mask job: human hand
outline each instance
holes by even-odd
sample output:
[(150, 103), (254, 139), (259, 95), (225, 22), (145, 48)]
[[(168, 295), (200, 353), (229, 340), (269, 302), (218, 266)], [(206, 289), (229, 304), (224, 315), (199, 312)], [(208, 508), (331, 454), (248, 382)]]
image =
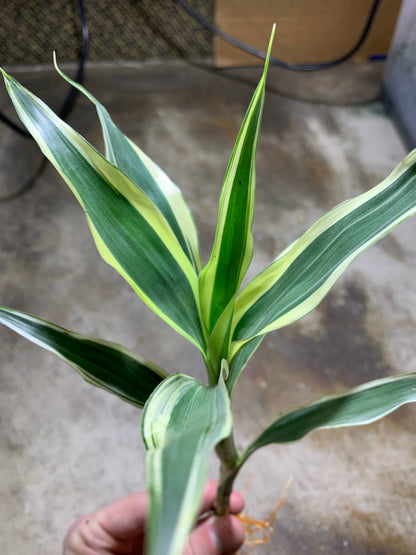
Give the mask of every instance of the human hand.
[[(148, 496), (146, 492), (139, 492), (116, 501), (107, 506), (93, 513), (78, 518), (70, 528), (64, 540), (63, 549), (63, 555), (114, 555), (118, 554), (129, 555), (142, 555), (143, 551), (146, 522), (148, 510)], [(225, 555), (233, 553), (244, 543), (244, 528), (236, 516), (243, 509), (244, 501), (239, 493), (233, 492), (230, 499), (230, 514), (220, 517), (212, 516), (198, 521), (189, 539), (184, 555)], [(213, 508), (216, 496), (217, 481), (209, 480), (206, 485), (204, 492), (200, 515), (206, 513)]]

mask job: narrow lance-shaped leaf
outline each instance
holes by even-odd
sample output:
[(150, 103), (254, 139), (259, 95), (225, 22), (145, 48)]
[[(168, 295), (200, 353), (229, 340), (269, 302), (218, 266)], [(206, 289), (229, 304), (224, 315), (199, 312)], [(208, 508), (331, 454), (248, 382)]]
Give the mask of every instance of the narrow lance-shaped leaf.
[(230, 302), (235, 296), (251, 261), (253, 250), (252, 226), (254, 211), (255, 173), (255, 162), (259, 131), (264, 101), (266, 76), (274, 31), (273, 27), (263, 74), (251, 102), (241, 128), (227, 169), (218, 207), (218, 218), (215, 238), (210, 260), (201, 274), (200, 283), (202, 312), (209, 331), (213, 329), (219, 317), (226, 307), (234, 308)]
[(285, 443), (298, 440), (313, 430), (369, 424), (381, 418), (405, 404), (416, 401), (416, 372), (402, 375), (376, 380), (360, 386), (338, 395), (323, 398), (305, 406), (290, 410), (280, 416), (250, 445), (242, 456), (239, 464), (242, 465), (252, 453), (261, 447), (274, 443)]
[(366, 193), (340, 204), (318, 220), (312, 227), (265, 270), (251, 281), (243, 290), (237, 299), (233, 325), (233, 355), (249, 339), (287, 325), (303, 317), (317, 306), (338, 278), (359, 254), (416, 212), (416, 150), (407, 156), (383, 182)]
[(142, 428), (144, 441), (148, 450), (146, 459), (147, 473), (147, 482), (150, 494), (150, 516), (147, 536), (148, 540), (147, 551), (148, 555), (180, 555), (196, 519), (208, 471), (209, 457), (216, 445), (231, 433), (232, 421), (229, 398), (222, 376), (216, 386), (207, 388), (195, 379), (182, 374), (175, 374), (163, 382), (154, 392), (147, 403), (143, 412)]
[(114, 267), (129, 283), (141, 298), (162, 318), (201, 349), (204, 350), (204, 339), (199, 318), (198, 279), (195, 270), (160, 211), (144, 193), (122, 172), (103, 157), (77, 133), (61, 120), (41, 101), (8, 75), (4, 74), (7, 89), (19, 116), (42, 150), (65, 180), (86, 212), (88, 222), (98, 249), (104, 260)]
[(180, 190), (158, 166), (128, 138), (117, 128), (105, 107), (90, 93), (81, 85), (68, 77), (58, 67), (54, 56), (55, 67), (58, 72), (66, 81), (79, 90), (95, 105), (101, 123), (107, 159), (121, 170), (150, 198), (166, 219), (184, 251), (192, 262), (198, 273), (201, 268), (197, 231), (190, 211)]
[(19, 311), (0, 306), (0, 322), (36, 344), (55, 354), (71, 366), (89, 383), (116, 395), (125, 401), (140, 408), (143, 407), (148, 398), (156, 387), (168, 376), (166, 372), (153, 363), (136, 355), (126, 348), (118, 344), (73, 332), (43, 320)]

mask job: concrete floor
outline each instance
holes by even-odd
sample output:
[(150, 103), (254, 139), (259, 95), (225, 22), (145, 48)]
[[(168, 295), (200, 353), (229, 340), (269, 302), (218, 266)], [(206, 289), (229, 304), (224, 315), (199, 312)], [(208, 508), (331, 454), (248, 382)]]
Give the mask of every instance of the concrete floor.
[[(0, 328), (1, 552), (7, 555), (58, 554), (66, 528), (80, 514), (144, 486), (143, 449), (140, 438), (140, 412), (121, 401), (83, 382), (71, 368), (5, 328)], [(294, 476), (285, 505), (279, 512), (269, 550), (260, 546), (254, 553), (282, 554), (409, 555), (416, 553), (416, 481), (415, 406), (405, 406), (380, 422), (365, 427), (312, 433), (297, 444), (264, 448), (252, 457), (237, 483), (240, 488), (253, 477), (247, 497), (248, 511), (254, 518), (264, 517), (272, 510), (289, 476)], [(237, 386), (234, 401), (237, 443), (244, 447), (279, 411), (375, 378), (416, 370), (416, 255), (416, 220), (410, 220), (358, 258), (312, 315), (266, 338)], [(258, 157), (255, 253), (250, 276), (258, 272), (326, 210), (376, 184), (389, 173), (406, 152), (381, 103), (372, 100), (380, 86), (375, 74), (365, 84), (346, 69), (323, 77), (298, 77), (293, 92), (309, 102), (290, 99), (284, 75), (271, 69), (270, 87), (285, 93), (267, 95)], [(47, 167), (28, 191), (0, 204), (0, 302), (79, 331), (120, 342), (171, 371), (179, 370), (203, 379), (204, 371), (197, 351), (157, 319), (113, 269), (102, 262), (94, 247), (81, 209), (53, 168)], [(180, 63), (88, 69), (86, 85), (109, 109), (121, 129), (141, 146), (181, 186), (194, 214), (199, 229), (203, 255), (206, 261), (213, 236), (217, 201), (227, 161), (259, 71), (246, 71), (239, 81)], [(40, 158), (36, 146), (3, 127), (0, 131), (0, 197), (13, 196), (36, 168)], [(66, 88), (53, 73), (17, 73), (17, 77), (56, 108)], [(90, 104), (81, 97), (69, 121), (96, 146), (102, 146), (98, 121)], [(12, 112), (2, 86), (0, 108)], [(356, 105), (336, 106), (337, 99)]]

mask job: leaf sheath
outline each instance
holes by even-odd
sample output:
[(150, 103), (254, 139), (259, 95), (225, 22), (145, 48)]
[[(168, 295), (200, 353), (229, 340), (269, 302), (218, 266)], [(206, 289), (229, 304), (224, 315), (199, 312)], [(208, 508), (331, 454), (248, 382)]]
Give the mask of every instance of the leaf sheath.
[(216, 386), (207, 388), (193, 378), (179, 373), (168, 378), (154, 392), (147, 403), (143, 412), (142, 429), (144, 441), (147, 449), (147, 480), (151, 500), (147, 551), (148, 555), (180, 555), (197, 516), (198, 511), (208, 471), (209, 456), (217, 444), (231, 433), (232, 421), (229, 398), (222, 376)]

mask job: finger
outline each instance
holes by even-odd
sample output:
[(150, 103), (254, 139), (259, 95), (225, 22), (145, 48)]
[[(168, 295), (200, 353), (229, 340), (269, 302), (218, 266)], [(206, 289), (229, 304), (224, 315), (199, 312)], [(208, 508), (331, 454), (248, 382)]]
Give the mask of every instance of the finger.
[[(215, 499), (216, 501), (218, 482), (215, 480), (209, 479), (206, 484), (205, 488), (201, 507), (200, 514), (202, 514), (208, 511), (214, 507)], [(233, 491), (230, 497), (230, 513), (237, 514), (243, 510), (244, 506), (244, 499), (239, 492)]]
[(125, 539), (129, 539), (143, 533), (145, 529), (148, 509), (148, 494), (145, 492), (138, 492), (118, 500), (93, 514), (94, 520), (110, 535), (115, 538)]
[(240, 548), (244, 541), (245, 532), (243, 526), (236, 516), (231, 514), (220, 517), (211, 517), (205, 521), (192, 532), (188, 545), (183, 555), (225, 555), (232, 554)]
[(79, 554), (85, 555), (106, 552), (112, 553), (114, 552), (137, 553), (142, 540), (146, 519), (148, 503), (146, 492), (139, 492), (116, 501), (104, 508), (78, 518), (70, 528), (64, 540), (64, 555)]
[(84, 515), (76, 520), (66, 534), (63, 544), (63, 555), (96, 555), (104, 552), (117, 547), (117, 541), (109, 535), (92, 520), (93, 514), (89, 515)]

